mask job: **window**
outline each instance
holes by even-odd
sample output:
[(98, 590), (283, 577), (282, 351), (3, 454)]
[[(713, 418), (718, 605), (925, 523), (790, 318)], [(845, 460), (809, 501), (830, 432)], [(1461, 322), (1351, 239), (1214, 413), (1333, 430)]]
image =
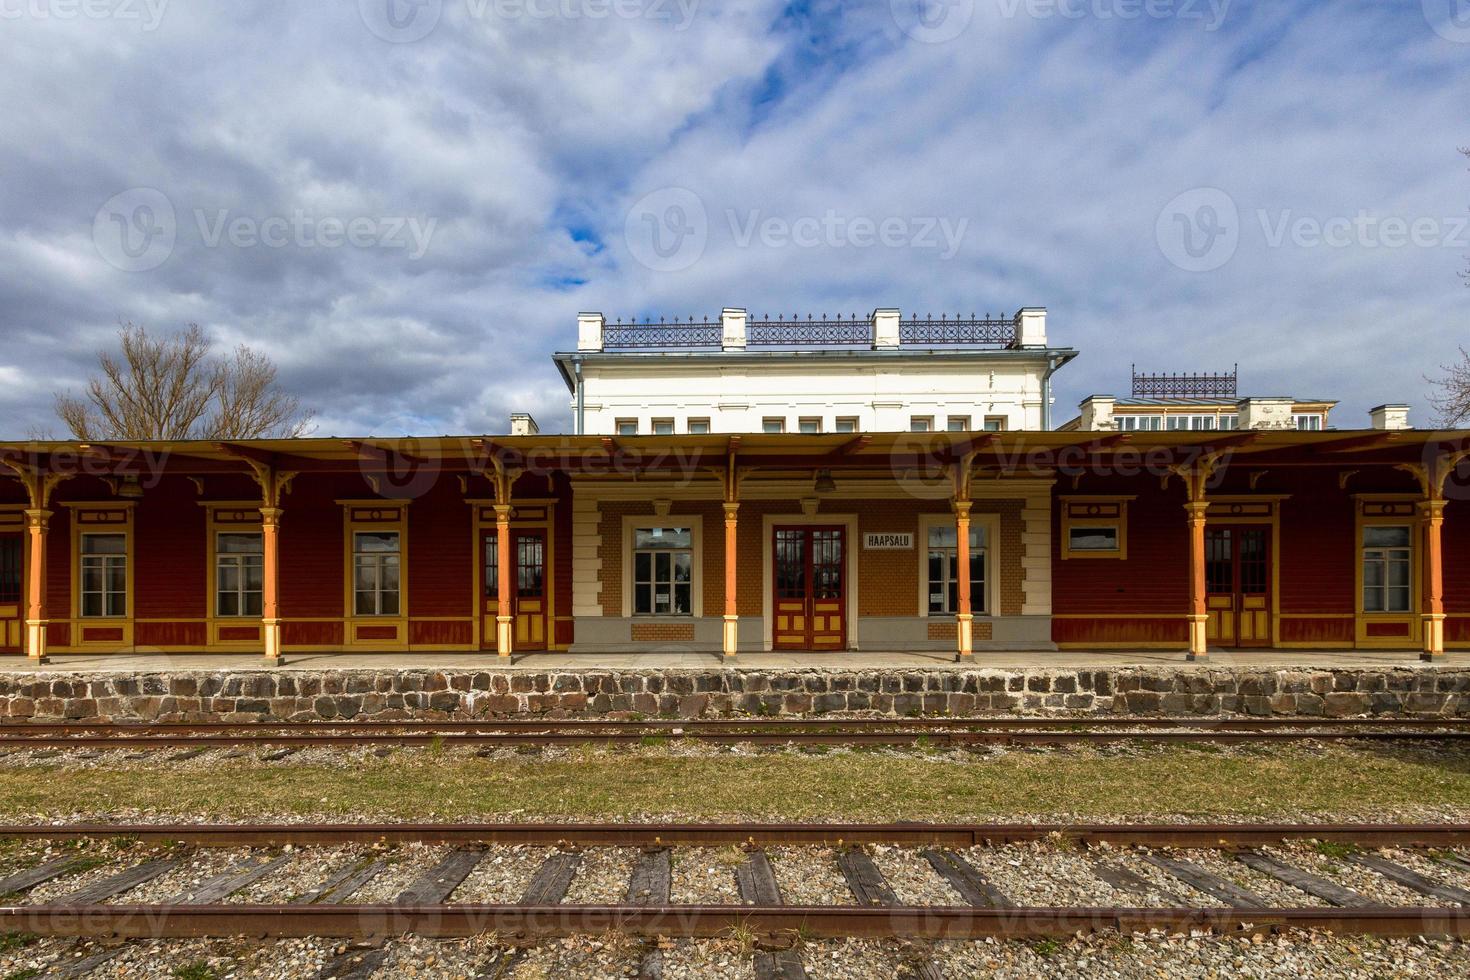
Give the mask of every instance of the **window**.
[(632, 608), (635, 615), (665, 615), (686, 616), (692, 614), (693, 532), (689, 527), (649, 527), (633, 529), (633, 579), (634, 599)]
[(1238, 428), (1239, 419), (1238, 414), (1227, 414), (1219, 417), (1219, 428), (1223, 430), (1234, 430)]
[(1069, 528), (1068, 547), (1071, 552), (1117, 552), (1119, 548), (1118, 528), (1114, 526), (1074, 526)]
[(18, 535), (7, 535), (0, 538), (0, 603), (19, 603), (22, 598), (22, 579), (23, 545), (22, 538)]
[(1409, 526), (1374, 525), (1363, 527), (1363, 611), (1367, 613), (1384, 612), (1410, 612), (1411, 598), (1412, 534)]
[(262, 615), (262, 599), (264, 559), (262, 533), (217, 533), (216, 540), (216, 615), (222, 617), (257, 617)]
[(1132, 497), (1104, 496), (1070, 496), (1058, 498), (1060, 506), (1060, 559), (1127, 559), (1127, 506)]
[(692, 419), (688, 419), (688, 433), (692, 435), (710, 434), (710, 420), (706, 418)]
[(498, 532), (491, 532), (484, 535), (484, 590), (486, 598), (499, 598), (499, 567)]
[(947, 430), (953, 432), (962, 432), (969, 431), (971, 422), (969, 416), (952, 416), (947, 417)]
[(652, 431), (654, 435), (672, 435), (675, 433), (674, 422), (672, 419), (654, 419), (652, 422)]
[(772, 434), (785, 432), (785, 420), (782, 418), (764, 418), (762, 425), (763, 432)]
[[(930, 614), (953, 614), (959, 611), (957, 527), (937, 524), (928, 528), (928, 610)], [(971, 609), (974, 614), (986, 613), (986, 562), (988, 537), (986, 528), (972, 525), (969, 534), (969, 574), (971, 585)]]
[(911, 418), (910, 431), (915, 432), (928, 432), (933, 431), (933, 418), (930, 416), (915, 416)]
[(799, 428), (798, 431), (807, 434), (817, 434), (822, 432), (822, 420), (819, 418), (801, 418), (798, 424)]
[(1157, 431), (1163, 428), (1163, 417), (1159, 415), (1130, 416), (1115, 416), (1119, 431)]
[(355, 532), (353, 537), (355, 614), (359, 616), (396, 616), (400, 612), (400, 537), (398, 532), (375, 531), (371, 532)]
[(616, 423), (616, 434), (620, 436), (636, 436), (638, 433), (638, 423), (636, 419), (619, 419)]
[(984, 420), (984, 431), (993, 432), (1006, 431), (1006, 418), (1002, 416), (986, 416)]
[(858, 430), (858, 419), (855, 417), (839, 417), (835, 420), (834, 427), (834, 431), (838, 433), (856, 433)]
[(1323, 415), (1312, 413), (1314, 414), (1298, 414), (1294, 415), (1294, 423), (1296, 429), (1306, 431), (1320, 431), (1323, 427)]
[(83, 534), (81, 538), (80, 568), (81, 572), (81, 615), (85, 617), (119, 617), (127, 615), (127, 539), (125, 533)]

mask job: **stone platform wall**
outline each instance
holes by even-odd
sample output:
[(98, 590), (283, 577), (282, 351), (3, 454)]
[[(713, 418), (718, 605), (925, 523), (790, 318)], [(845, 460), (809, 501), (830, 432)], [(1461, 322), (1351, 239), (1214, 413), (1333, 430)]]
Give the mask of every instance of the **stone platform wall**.
[(1388, 669), (1237, 669), (1133, 667), (1103, 670), (1036, 670), (824, 671), (820, 670), (498, 671), (403, 670), (284, 671), (0, 674), (0, 719), (6, 722), (113, 721), (223, 722), (507, 718), (792, 716), (852, 712), (890, 716), (998, 714), (1149, 716), (1470, 717), (1470, 671), (1407, 667)]

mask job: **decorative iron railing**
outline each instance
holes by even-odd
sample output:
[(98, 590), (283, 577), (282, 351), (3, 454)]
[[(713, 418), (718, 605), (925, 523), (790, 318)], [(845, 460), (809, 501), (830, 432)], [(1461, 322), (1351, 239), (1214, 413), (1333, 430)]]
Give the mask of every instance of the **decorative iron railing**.
[(722, 323), (718, 320), (698, 320), (692, 316), (686, 320), (665, 321), (662, 317), (657, 322), (647, 319), (640, 323), (635, 318), (626, 323), (620, 318), (615, 322), (604, 325), (603, 349), (719, 348), (722, 341)]
[(900, 321), (900, 343), (907, 345), (962, 345), (985, 346), (1014, 346), (1017, 341), (1017, 330), (1014, 318), (1003, 315), (992, 317), (989, 313), (982, 318), (972, 314), (968, 318), (957, 315), (954, 319), (943, 315), (936, 319), (930, 313), (923, 318), (915, 316)]
[(1140, 374), (1134, 366), (1132, 373), (1132, 395), (1136, 398), (1146, 398), (1162, 400), (1212, 398), (1231, 399), (1238, 398), (1238, 364), (1230, 373), (1178, 374)]
[(781, 315), (773, 320), (767, 315), (760, 319), (752, 319), (747, 322), (747, 346), (754, 347), (830, 346), (868, 346), (874, 341), (870, 319), (853, 314), (849, 319), (838, 315), (834, 320), (823, 314), (819, 320), (809, 313), (804, 321), (797, 314), (788, 319)]

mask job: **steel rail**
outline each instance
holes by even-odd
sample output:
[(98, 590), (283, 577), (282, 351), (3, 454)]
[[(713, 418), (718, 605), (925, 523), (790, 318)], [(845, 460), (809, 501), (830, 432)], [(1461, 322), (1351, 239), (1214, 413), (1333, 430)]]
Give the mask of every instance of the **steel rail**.
[(433, 938), (466, 937), (492, 932), (505, 937), (553, 937), (614, 931), (637, 936), (690, 938), (727, 936), (737, 929), (763, 937), (866, 938), (962, 939), (1057, 936), (1107, 929), (1130, 933), (1162, 928), (1173, 932), (1209, 929), (1224, 933), (1258, 933), (1293, 928), (1385, 936), (1470, 936), (1470, 911), (1456, 908), (1115, 908), (1052, 908), (725, 906), (434, 905), (430, 906), (356, 905), (172, 905), (0, 906), (0, 930), (43, 936), (102, 936), (124, 938), (184, 938), (229, 936), (389, 938), (409, 933)]
[(1316, 840), (1355, 844), (1366, 847), (1395, 846), (1445, 847), (1470, 845), (1470, 824), (1322, 824), (1238, 823), (1165, 824), (851, 823), (626, 823), (604, 822), (540, 823), (403, 823), (199, 824), (119, 824), (103, 823), (0, 825), (0, 838), (62, 840), (124, 837), (150, 842), (180, 842), (206, 847), (318, 846), (348, 844), (401, 843), (534, 845), (578, 848), (608, 846), (649, 847), (724, 845), (834, 845), (875, 844), (968, 847), (1061, 838), (1082, 845), (1230, 848), (1266, 845), (1288, 840)]

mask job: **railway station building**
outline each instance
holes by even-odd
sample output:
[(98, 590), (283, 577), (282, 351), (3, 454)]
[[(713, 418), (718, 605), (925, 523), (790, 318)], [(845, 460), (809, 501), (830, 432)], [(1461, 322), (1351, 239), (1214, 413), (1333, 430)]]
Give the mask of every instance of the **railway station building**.
[(1167, 649), (1198, 659), (1229, 648), (1395, 649), (1432, 658), (1470, 643), (1470, 432), (1412, 430), (1402, 406), (1380, 406), (1363, 428), (1333, 428), (1330, 400), (1240, 397), (1218, 377), (1137, 377), (1131, 397), (1095, 396), (1060, 430), (1050, 425), (1052, 379), (1078, 352), (1050, 343), (1044, 309), (997, 317), (925, 318), (888, 310), (841, 320), (757, 318), (734, 308), (702, 321), (623, 324), (582, 314), (577, 349), (554, 355), (569, 392), (573, 432), (549, 435), (518, 415), (508, 435), (390, 439), (313, 439), (154, 443), (33, 442), (0, 444), (0, 651), (32, 657), (81, 652), (263, 653), (270, 661), (301, 651), (483, 651), (488, 658), (547, 649), (588, 655), (692, 650), (730, 658), (754, 651), (942, 651), (981, 664), (988, 650)]

